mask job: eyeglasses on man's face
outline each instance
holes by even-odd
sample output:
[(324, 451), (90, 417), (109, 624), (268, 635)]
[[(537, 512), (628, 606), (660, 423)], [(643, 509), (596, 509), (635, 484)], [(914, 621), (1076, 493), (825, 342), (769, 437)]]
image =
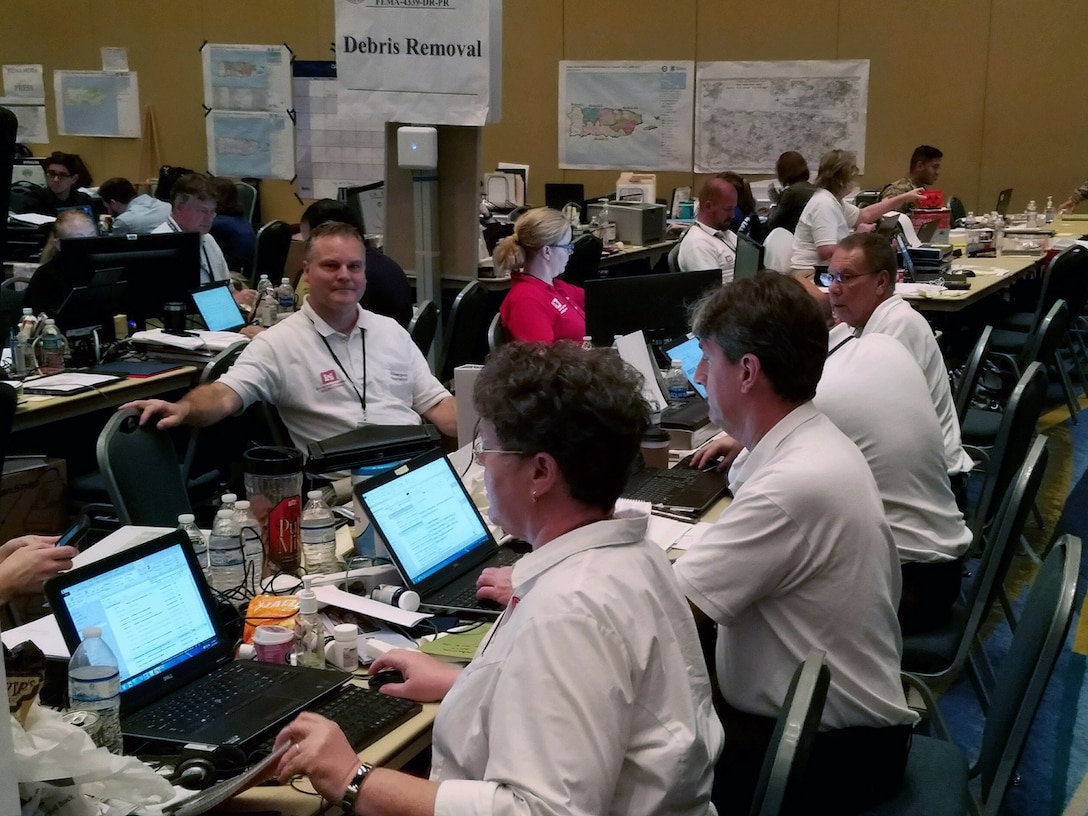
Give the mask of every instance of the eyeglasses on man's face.
[(851, 273), (826, 271), (819, 274), (818, 280), (821, 285), (826, 287), (835, 282), (843, 286), (848, 286), (856, 279), (867, 276), (877, 274), (876, 272)]
[(62, 171), (47, 170), (45, 174), (47, 178), (55, 180), (65, 180), (71, 178), (72, 174)]

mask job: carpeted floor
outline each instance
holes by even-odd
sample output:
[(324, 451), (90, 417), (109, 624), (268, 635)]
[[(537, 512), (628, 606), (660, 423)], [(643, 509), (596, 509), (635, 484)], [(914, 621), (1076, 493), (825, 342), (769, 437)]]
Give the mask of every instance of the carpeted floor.
[[(1084, 607), (1088, 578), (1088, 552), (1086, 548), (1069, 637), (1053, 673), (1019, 765), (1020, 782), (1008, 791), (1001, 813), (1018, 816), (1083, 816), (1088, 810), (1088, 620)], [(1049, 439), (1049, 464), (1038, 502), (1045, 526), (1041, 529), (1030, 521), (1026, 537), (1040, 554), (1054, 537), (1065, 533), (1077, 534), (1088, 547), (1088, 413), (1081, 412), (1079, 424), (1072, 425), (1066, 408), (1056, 408), (1045, 415), (1040, 425)], [(939, 701), (954, 737), (970, 759), (976, 757), (982, 734), (983, 715), (966, 676), (946, 690)], [(1011, 638), (1010, 629), (997, 613), (992, 613), (986, 628), (985, 649), (995, 665), (999, 664)], [(1033, 578), (1037, 565), (1028, 555), (1016, 555), (1007, 584), (1011, 596), (1021, 597)]]

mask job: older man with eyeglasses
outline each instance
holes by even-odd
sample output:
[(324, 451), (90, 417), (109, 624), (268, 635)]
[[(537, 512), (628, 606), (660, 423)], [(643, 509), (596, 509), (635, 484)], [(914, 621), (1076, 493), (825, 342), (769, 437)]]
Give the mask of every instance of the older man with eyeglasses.
[[(850, 327), (857, 337), (877, 333), (892, 336), (908, 349), (924, 373), (943, 434), (946, 468), (958, 497), (962, 496), (963, 482), (973, 463), (963, 447), (947, 370), (932, 329), (923, 316), (895, 292), (897, 266), (894, 252), (886, 239), (871, 233), (849, 235), (839, 242), (831, 258), (828, 271), (820, 282), (827, 285), (831, 310), (836, 320)], [(843, 340), (845, 329), (831, 333), (831, 348)]]

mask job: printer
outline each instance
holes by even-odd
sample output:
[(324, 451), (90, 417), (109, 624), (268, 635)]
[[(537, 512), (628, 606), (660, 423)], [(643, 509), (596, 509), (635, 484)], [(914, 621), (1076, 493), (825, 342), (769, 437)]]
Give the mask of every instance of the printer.
[[(639, 246), (658, 242), (664, 239), (666, 224), (666, 209), (663, 205), (652, 203), (609, 201), (607, 207), (607, 216), (616, 226), (616, 240)], [(588, 214), (590, 218), (599, 217), (605, 205), (594, 202), (588, 204)]]

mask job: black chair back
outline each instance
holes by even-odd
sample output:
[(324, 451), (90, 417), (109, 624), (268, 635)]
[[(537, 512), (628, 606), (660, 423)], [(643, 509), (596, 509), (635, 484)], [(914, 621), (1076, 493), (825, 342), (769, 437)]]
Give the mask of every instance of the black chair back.
[(257, 282), (262, 274), (267, 275), (275, 287), (285, 274), (285, 267), (292, 238), (292, 228), (286, 222), (274, 220), (263, 225), (256, 234), (253, 262), (251, 272), (252, 280)]
[(985, 326), (980, 336), (966, 362), (962, 376), (958, 384), (954, 397), (955, 410), (958, 420), (962, 425), (976, 388), (983, 369), (983, 363), (989, 351), (993, 327)]
[(419, 305), (408, 326), (408, 331), (416, 345), (425, 357), (429, 353), (437, 329), (439, 313), (437, 305), (432, 300), (426, 300)]
[(477, 350), (482, 347), (486, 348), (485, 340), (488, 320), (487, 311), (488, 298), (486, 289), (476, 281), (471, 281), (455, 298), (445, 330), (444, 342), (445, 350), (439, 378), (443, 383), (452, 380), (454, 368), (467, 363), (482, 363)]

